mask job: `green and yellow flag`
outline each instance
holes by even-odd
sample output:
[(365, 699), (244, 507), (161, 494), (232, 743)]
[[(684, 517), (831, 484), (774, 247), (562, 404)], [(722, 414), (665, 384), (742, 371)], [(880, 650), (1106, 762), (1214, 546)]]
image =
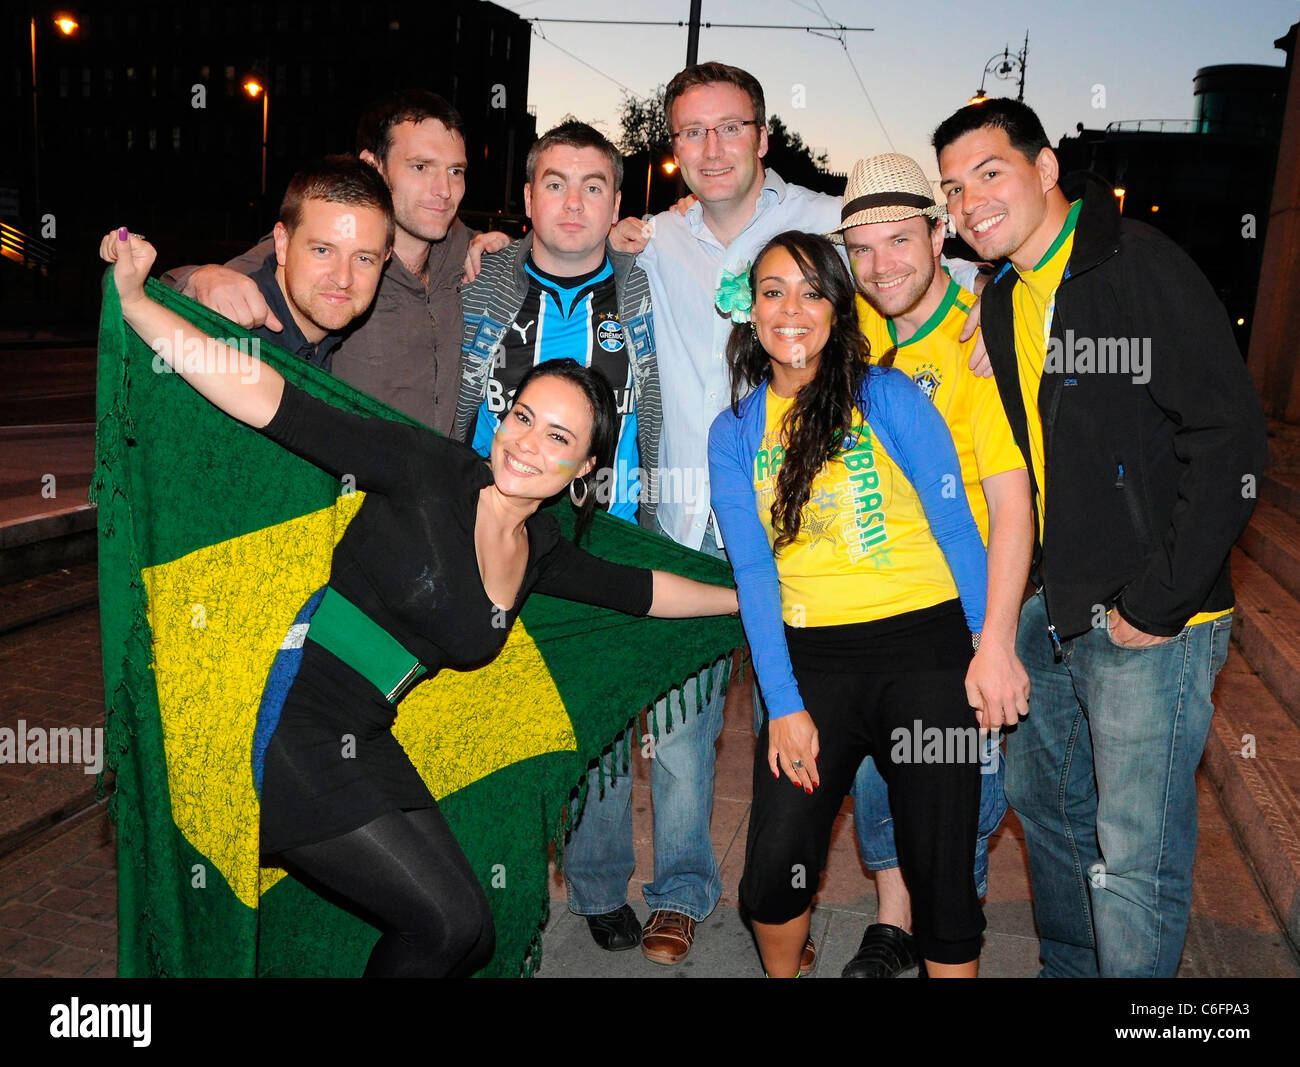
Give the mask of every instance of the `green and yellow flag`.
[[(314, 594), (327, 580), (333, 549), (364, 496), (218, 411), (162, 363), (124, 323), (110, 273), (106, 279), (99, 345), (98, 445), (93, 492), (99, 508), (99, 566), (109, 765), (117, 773), (113, 809), (119, 844), (119, 973), (124, 976), (358, 975), (379, 932), (313, 893), (279, 869), (258, 866), (260, 756), (293, 671)], [(394, 731), (447, 817), (493, 905), (497, 954), (484, 975), (532, 974), (548, 906), (547, 853), (587, 767), (617, 740), (638, 710), (741, 643), (735, 620), (644, 620), (538, 595), (530, 598), (501, 655), (485, 669), (466, 673), (446, 671), (420, 685), (403, 701)], [(600, 514), (588, 547), (604, 557), (729, 584), (727, 565)], [(400, 420), (402, 414), (264, 343), (259, 356), (289, 380), (347, 411)], [(248, 333), (152, 281), (148, 293), (207, 333), (249, 347)]]

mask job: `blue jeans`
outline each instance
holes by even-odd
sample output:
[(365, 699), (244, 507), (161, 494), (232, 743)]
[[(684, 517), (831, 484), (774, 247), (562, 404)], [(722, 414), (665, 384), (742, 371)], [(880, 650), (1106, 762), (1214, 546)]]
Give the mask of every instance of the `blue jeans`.
[[(654, 881), (643, 886), (644, 898), (651, 909), (677, 911), (701, 922), (713, 911), (721, 895), (721, 879), (710, 837), (716, 743), (722, 728), (725, 691), (720, 679), (726, 664), (724, 659), (699, 674), (705, 698), (701, 707), (694, 679), (682, 689), (674, 689), (652, 708), (659, 737), (643, 738), (632, 758), (650, 758), (654, 829)], [(631, 802), (632, 773), (606, 779), (603, 799), (599, 793), (598, 769), (590, 772), (586, 807), (565, 848), (564, 869), (570, 912), (592, 916), (616, 910), (627, 901), (628, 882), (635, 868)], [(725, 559), (709, 533), (700, 550)]]
[(1030, 714), (1008, 738), (1006, 792), (1024, 828), (1043, 966), (1040, 976), (1174, 977), (1188, 926), (1197, 829), (1196, 768), (1205, 744), (1212, 714), (1211, 691), (1227, 656), (1231, 615), (1189, 628), (1168, 642), (1140, 650), (1115, 644), (1105, 624), (1063, 642), (1063, 661), (1054, 662), (1042, 593), (1028, 600), (1021, 613), (1017, 650), (1031, 680)]
[[(862, 859), (868, 870), (880, 870), (898, 867), (888, 789), (872, 758), (868, 757), (861, 764), (851, 791), (854, 803), (854, 823)], [(981, 789), (974, 870), (977, 895), (982, 898), (987, 894), (988, 840), (1001, 823), (1008, 806), (1004, 789), (1005, 763), (996, 735), (990, 734), (981, 742), (985, 746), (981, 753)]]

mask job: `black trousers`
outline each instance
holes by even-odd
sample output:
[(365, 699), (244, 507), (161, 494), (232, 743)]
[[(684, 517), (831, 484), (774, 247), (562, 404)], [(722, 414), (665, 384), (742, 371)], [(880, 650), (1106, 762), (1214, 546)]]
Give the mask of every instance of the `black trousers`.
[[(809, 796), (783, 774), (775, 780), (768, 765), (768, 723), (764, 723), (755, 748), (753, 806), (749, 824), (745, 870), (740, 887), (741, 905), (752, 920), (775, 924), (793, 920), (811, 905), (826, 859), (833, 822), (865, 756), (873, 755), (889, 789), (900, 867), (911, 894), (915, 936), (923, 958), (942, 963), (965, 963), (978, 957), (985, 922), (972, 875), (980, 792), (978, 747), (970, 742), (977, 724), (964, 692), (965, 667), (862, 671), (863, 662), (879, 666), (879, 657), (847, 658), (842, 671), (829, 671), (824, 660), (815, 668), (799, 663), (792, 648), (793, 669), (805, 704), (819, 731), (819, 787)], [(952, 626), (944, 626), (934, 639), (951, 640)]]

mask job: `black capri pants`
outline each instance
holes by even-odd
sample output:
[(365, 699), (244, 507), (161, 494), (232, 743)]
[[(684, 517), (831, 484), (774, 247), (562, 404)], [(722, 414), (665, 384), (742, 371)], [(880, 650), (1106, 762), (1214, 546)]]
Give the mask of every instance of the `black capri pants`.
[(915, 934), (922, 957), (940, 963), (963, 963), (978, 958), (985, 921), (973, 878), (980, 786), (976, 720), (965, 696), (964, 679), (971, 655), (969, 635), (956, 601), (880, 622), (786, 630), (795, 678), (820, 735), (819, 786), (810, 796), (786, 777), (774, 778), (768, 765), (768, 723), (764, 721), (755, 749), (752, 808), (740, 900), (750, 919), (775, 925), (794, 919), (810, 906), (825, 863), (833, 822), (865, 756), (873, 755), (888, 786), (900, 866), (911, 895)]

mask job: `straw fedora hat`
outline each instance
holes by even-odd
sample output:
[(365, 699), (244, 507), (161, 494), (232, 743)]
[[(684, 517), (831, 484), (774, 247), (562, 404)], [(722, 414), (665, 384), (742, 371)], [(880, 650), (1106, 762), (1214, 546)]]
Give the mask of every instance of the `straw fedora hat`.
[(888, 152), (855, 162), (844, 193), (840, 227), (826, 235), (834, 242), (842, 243), (844, 229), (864, 224), (899, 221), (918, 215), (944, 219), (947, 215), (946, 206), (936, 203), (931, 184), (913, 158)]

